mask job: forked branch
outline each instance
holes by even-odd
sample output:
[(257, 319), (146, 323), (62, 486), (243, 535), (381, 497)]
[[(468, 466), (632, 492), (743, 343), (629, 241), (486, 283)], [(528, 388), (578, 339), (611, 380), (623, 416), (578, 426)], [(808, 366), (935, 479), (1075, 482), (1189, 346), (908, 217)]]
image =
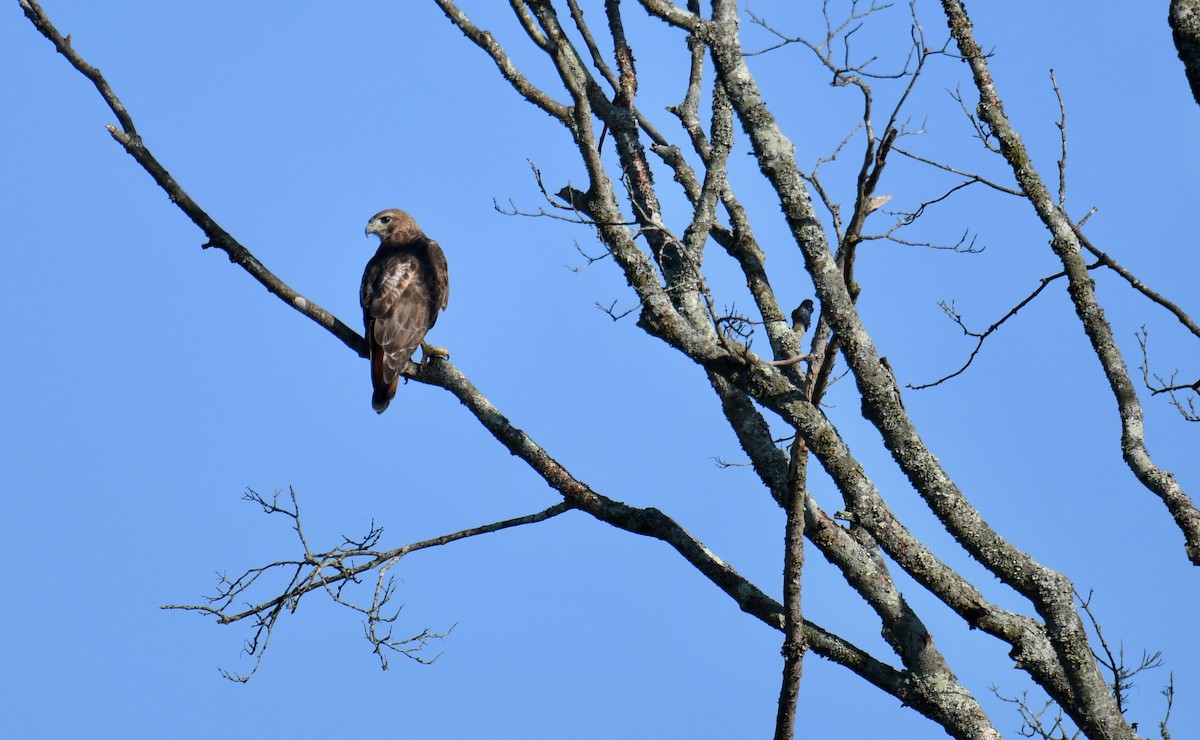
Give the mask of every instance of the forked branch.
[[(373, 527), (364, 537), (320, 553), (308, 546), (298, 525), (306, 555), (299, 559), (280, 561), (248, 570), (233, 579), (223, 577), (218, 592), (209, 606), (171, 606), (212, 615), (224, 624), (249, 619), (256, 627), (247, 649), (260, 660), (279, 617), (306, 594), (319, 588), (340, 603), (350, 606), (341, 591), (372, 569), (382, 579), (388, 567), (410, 552), (501, 529), (542, 520), (574, 508), (628, 532), (663, 540), (726, 593), (744, 610), (777, 630), (783, 627), (782, 607), (658, 509), (633, 507), (598, 494), (573, 476), (487, 400), (448, 360), (440, 359), (421, 366), (409, 363), (405, 376), (446, 389), (453, 393), (494, 437), (533, 468), (565, 499), (563, 503), (527, 517), (495, 523), (386, 551), (375, 550), (380, 531)], [(343, 341), (352, 350), (365, 357), (365, 343), (361, 336), (279, 280), (200, 208), (154, 158), (136, 133), (128, 113), (97, 70), (85, 64), (48, 20), (36, 0), (20, 0), (28, 18), (74, 66), (94, 80), (124, 126), (120, 131), (110, 127), (112, 134), (210, 239), (208, 244), (222, 249), (273, 293)], [(805, 640), (812, 650), (853, 670), (871, 683), (907, 702), (925, 703), (904, 672), (894, 669), (846, 640), (810, 622), (805, 622)], [(396, 614), (381, 611), (395, 592), (379, 579), (370, 605), (352, 607), (368, 616), (367, 634), (384, 660), (387, 649), (413, 656), (439, 634), (424, 631), (408, 638), (394, 638), (388, 628)], [(615, 256), (649, 298), (661, 304), (662, 292), (648, 287), (653, 280), (637, 253), (626, 242)], [(282, 591), (241, 611), (233, 611), (232, 603), (268, 573), (286, 578)], [(470, 25), (451, 3), (444, 3), (447, 14), (496, 60), (503, 74), (513, 74), (499, 46), (490, 44), (491, 35)], [(299, 513), (252, 493), (249, 497), (270, 513), (287, 515), (299, 524)], [(615, 228), (620, 219), (599, 220), (600, 229)], [(540, 101), (538, 91), (516, 85), (519, 91)], [(663, 11), (674, 18), (681, 15), (664, 6)], [(227, 674), (236, 681), (247, 677)], [(510, 76), (511, 83), (525, 78)], [(603, 213), (616, 215), (610, 207)]]
[[(1068, 292), (1080, 322), (1112, 391), (1121, 425), (1121, 450), (1127, 465), (1143, 485), (1161, 499), (1183, 534), (1186, 553), (1192, 564), (1200, 566), (1200, 510), (1172, 474), (1155, 463), (1146, 445), (1142, 408), (1111, 326), (1105, 318), (1081, 252), (1085, 247), (1077, 227), (1053, 199), (1022, 141), (1005, 112), (985, 55), (976, 41), (972, 24), (961, 0), (941, 0), (949, 27), (963, 58), (971, 68), (979, 100), (978, 108), (980, 119), (999, 143), (999, 148), (1021, 189), (1050, 234), (1053, 251), (1062, 262), (1069, 284)], [(1106, 709), (1094, 716), (1097, 731), (1113, 732), (1123, 723)]]
[[(432, 663), (437, 657), (427, 658), (423, 654), (430, 641), (445, 638), (454, 627), (438, 633), (425, 629), (408, 637), (396, 637), (393, 628), (403, 606), (389, 608), (397, 586), (390, 569), (411, 553), (464, 539), (547, 520), (574, 508), (566, 501), (529, 515), (487, 524), (386, 550), (377, 549), (384, 530), (372, 523), (365, 535), (355, 540), (344, 536), (342, 544), (325, 551), (314, 550), (305, 534), (296, 491), (289, 487), (290, 507), (282, 502), (278, 491), (269, 499), (250, 489), (243, 498), (260, 506), (265, 513), (289, 518), (302, 548), (302, 556), (247, 569), (234, 579), (221, 573), (216, 594), (207, 598), (209, 605), (166, 605), (164, 609), (193, 611), (216, 618), (221, 625), (247, 621), (253, 625), (252, 636), (246, 641), (245, 652), (256, 659), (249, 673), (221, 672), (228, 679), (244, 683), (258, 671), (281, 615), (295, 612), (304, 596), (321, 589), (335, 602), (364, 616), (364, 633), (385, 670), (389, 667), (388, 654), (398, 654), (422, 663)], [(359, 577), (373, 572), (376, 580), (368, 602), (362, 603), (350, 598), (346, 589), (362, 582)], [(249, 604), (238, 610), (234, 604)], [(271, 587), (281, 579), (282, 587)], [(274, 595), (258, 596), (263, 591)]]

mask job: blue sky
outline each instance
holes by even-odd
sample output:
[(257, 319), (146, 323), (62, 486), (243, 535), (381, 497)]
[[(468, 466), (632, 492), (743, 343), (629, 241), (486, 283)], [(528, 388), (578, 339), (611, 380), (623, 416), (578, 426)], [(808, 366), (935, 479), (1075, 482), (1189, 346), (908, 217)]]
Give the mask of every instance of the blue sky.
[[(112, 112), (9, 2), (0, 5), (0, 54), (9, 127), (0, 144), (7, 268), (0, 272), (6, 362), (0, 364), (0, 488), (5, 498), (0, 530), (13, 574), (0, 626), (7, 666), (0, 734), (11, 737), (174, 737), (390, 733), (408, 737), (764, 737), (773, 725), (780, 636), (744, 614), (668, 549), (576, 514), (411, 555), (395, 569), (404, 608), (396, 632), (456, 627), (433, 667), (398, 659), (381, 673), (354, 614), (314, 594), (278, 627), (262, 670), (245, 686), (222, 680), (217, 669), (248, 670), (239, 650), (249, 630), (158, 607), (200, 601), (226, 573), (297, 554), (288, 524), (241, 501), (242, 491), (296, 488), (313, 547), (330, 547), (378, 522), (390, 547), (547, 507), (558, 498), (443, 390), (408, 383), (382, 418), (371, 412), (367, 366), (335, 339), (273, 297), (216, 251), (103, 129)], [(123, 98), (149, 147), (197, 202), (287, 283), (357, 328), (357, 282), (375, 244), (361, 235), (368, 216), (385, 207), (405, 207), (446, 250), (453, 278), (450, 305), (431, 337), (492, 401), (584, 482), (619, 501), (661, 508), (768, 593), (779, 594), (782, 515), (746, 468), (718, 469), (711, 458), (742, 459), (701, 372), (626, 320), (614, 323), (593, 304), (631, 306), (630, 291), (609, 261), (572, 273), (598, 245), (580, 226), (497, 214), (492, 200), (534, 210), (542, 204), (526, 160), (537, 162), (552, 189), (584, 178), (564, 132), (502, 84), (492, 64), (428, 3), (90, 3), (46, 0), (45, 11)], [(1060, 285), (998, 332), (963, 379), (904, 398), (930, 447), (997, 529), (1094, 595), (1106, 635), (1132, 655), (1161, 650), (1167, 667), (1139, 678), (1130, 714), (1146, 733), (1162, 716), (1160, 689), (1173, 671), (1178, 695), (1170, 726), (1177, 738), (1200, 734), (1200, 647), (1195, 640), (1196, 577), (1169, 516), (1120, 462), (1115, 406)], [(1017, 2), (970, 7), (1006, 106), (1048, 179), (1060, 154), (1051, 67), (1067, 102), (1069, 204), (1076, 217), (1097, 206), (1087, 231), (1093, 241), (1195, 315), (1195, 132), (1200, 124), (1158, 4), (1079, 12), (1077, 3)], [(986, 327), (1058, 268), (1028, 205), (978, 189), (938, 208), (911, 238), (953, 241), (968, 225), (988, 250), (976, 256), (871, 243), (861, 260), (862, 312), (902, 383), (922, 383), (956, 368), (971, 348), (936, 305), (952, 299), (973, 327)], [(851, 127), (859, 105), (795, 46), (752, 62), (803, 163), (827, 153)], [(812, 737), (938, 737), (938, 728), (815, 655), (806, 661), (799, 724)], [(910, 585), (905, 590), (960, 678), (1009, 737), (1019, 720), (988, 688), (1014, 695), (1028, 687), (1000, 647)], [(957, 551), (891, 464), (845, 383), (829, 412), (897, 513), (1002, 605), (1029, 610)], [(914, 99), (913, 124), (928, 131), (905, 146), (1008, 183), (1003, 163), (981, 151), (946, 90), (970, 85), (963, 64), (939, 59)], [(1140, 360), (1134, 332), (1146, 326), (1156, 371), (1200, 376), (1195, 339), (1109, 274), (1097, 274), (1101, 298), (1134, 373)], [(805, 615), (887, 658), (876, 620), (814, 553), (806, 572)], [(790, 306), (812, 292), (770, 200), (745, 159), (734, 173), (752, 203), (779, 296)], [(664, 106), (680, 99), (680, 39), (659, 23), (635, 29), (645, 109), (668, 129)], [(1195, 496), (1200, 489), (1196, 429), (1158, 398), (1145, 400), (1150, 451)], [(542, 82), (548, 70), (520, 41), (506, 7), (463, 7)], [(882, 187), (906, 208), (952, 181), (898, 161)], [(787, 3), (758, 2), (751, 8), (795, 34), (820, 28)], [(719, 301), (746, 303), (738, 276), (715, 255), (709, 265)], [(812, 489), (828, 511), (838, 509), (837, 492), (817, 475)], [(936, 7), (920, 8), (931, 41), (945, 38)], [(851, 167), (829, 166), (829, 184), (844, 188)], [(767, 34), (746, 26), (747, 47), (769, 45)]]

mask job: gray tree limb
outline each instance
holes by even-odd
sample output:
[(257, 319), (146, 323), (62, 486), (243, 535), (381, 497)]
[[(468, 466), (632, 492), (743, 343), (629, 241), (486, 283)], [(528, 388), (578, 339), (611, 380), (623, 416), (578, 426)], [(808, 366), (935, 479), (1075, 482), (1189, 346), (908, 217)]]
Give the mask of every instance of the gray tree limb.
[(1195, 101), (1200, 105), (1200, 0), (1171, 0), (1168, 17), (1168, 21), (1171, 28), (1174, 42), (1180, 59), (1184, 63), (1185, 74)]

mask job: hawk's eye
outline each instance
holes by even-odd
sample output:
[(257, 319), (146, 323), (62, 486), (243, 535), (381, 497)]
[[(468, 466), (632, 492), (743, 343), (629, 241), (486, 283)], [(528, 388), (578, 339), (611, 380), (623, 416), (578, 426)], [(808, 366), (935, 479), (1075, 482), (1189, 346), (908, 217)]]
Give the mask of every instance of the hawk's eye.
[(389, 216), (385, 216), (380, 218), (380, 220), (383, 224), (387, 224), (391, 222), (391, 217)]

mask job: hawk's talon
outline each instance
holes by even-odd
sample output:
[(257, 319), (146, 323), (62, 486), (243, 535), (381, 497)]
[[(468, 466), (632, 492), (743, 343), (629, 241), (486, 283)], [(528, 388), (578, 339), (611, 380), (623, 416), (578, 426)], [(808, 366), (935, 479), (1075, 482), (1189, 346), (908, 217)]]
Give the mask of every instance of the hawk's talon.
[(450, 355), (449, 351), (444, 348), (434, 346), (422, 341), (421, 346), (423, 355), (422, 358), (422, 365), (431, 358), (444, 359), (448, 359)]

